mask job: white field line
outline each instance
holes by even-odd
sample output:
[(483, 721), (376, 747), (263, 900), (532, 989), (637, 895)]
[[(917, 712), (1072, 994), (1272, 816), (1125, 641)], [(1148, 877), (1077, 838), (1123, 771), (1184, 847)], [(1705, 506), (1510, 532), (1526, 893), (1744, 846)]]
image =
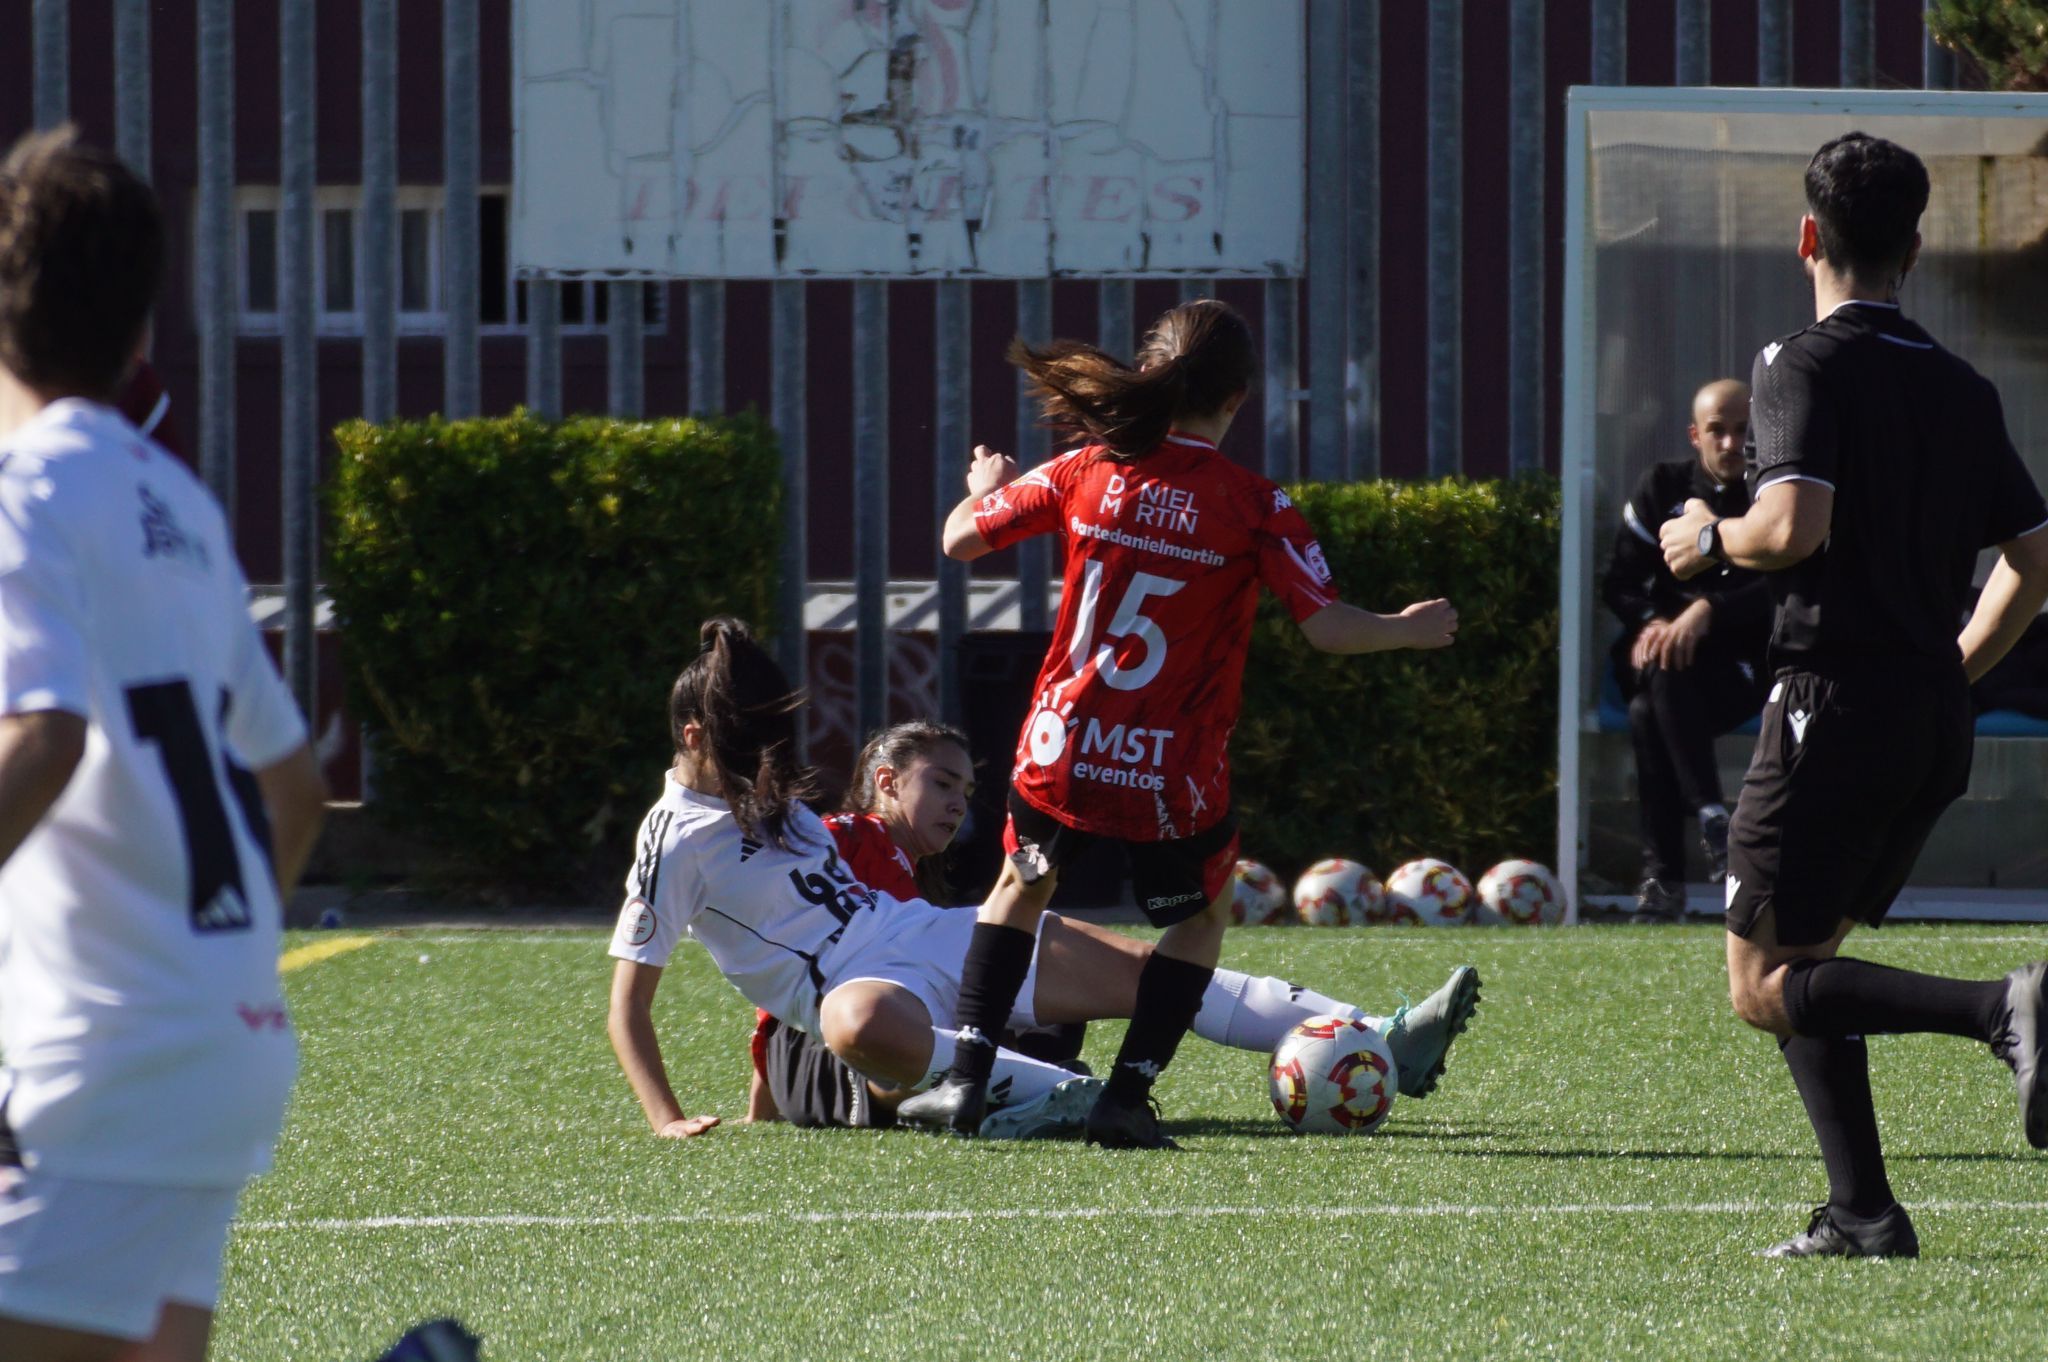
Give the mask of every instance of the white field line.
[[(569, 928), (547, 933), (513, 933), (500, 929), (482, 928), (469, 931), (417, 934), (405, 929), (378, 933), (381, 940), (428, 945), (521, 945), (585, 947), (610, 940), (609, 928)], [(1477, 932), (1468, 940), (1489, 945), (1514, 944), (1532, 947), (1604, 945), (1653, 946), (1669, 951), (1672, 942), (1653, 932), (1607, 932), (1595, 927), (1580, 931)], [(1395, 937), (1364, 929), (1353, 939), (1390, 950), (1441, 945), (1459, 938), (1431, 932)], [(2039, 948), (2048, 943), (2048, 929), (2030, 935), (2008, 934), (1969, 937), (1965, 945), (2021, 945)], [(1341, 932), (1318, 933), (1317, 939), (1339, 940)], [(1855, 939), (1872, 942), (1880, 938), (1865, 934)]]
[[(570, 1229), (651, 1226), (736, 1227), (771, 1225), (843, 1225), (969, 1222), (1220, 1219), (1286, 1216), (1316, 1220), (1387, 1218), (1538, 1218), (1568, 1216), (1753, 1214), (1805, 1210), (1807, 1202), (1726, 1201), (1670, 1204), (1641, 1203), (1471, 1204), (1443, 1203), (1289, 1207), (1269, 1206), (1111, 1207), (861, 1210), (847, 1211), (566, 1215), (516, 1214), (238, 1220), (236, 1229), (252, 1233), (289, 1232), (361, 1233), (388, 1230), (563, 1228)], [(1914, 1213), (1987, 1213), (2032, 1214), (2048, 1212), (2048, 1201), (1916, 1201)]]

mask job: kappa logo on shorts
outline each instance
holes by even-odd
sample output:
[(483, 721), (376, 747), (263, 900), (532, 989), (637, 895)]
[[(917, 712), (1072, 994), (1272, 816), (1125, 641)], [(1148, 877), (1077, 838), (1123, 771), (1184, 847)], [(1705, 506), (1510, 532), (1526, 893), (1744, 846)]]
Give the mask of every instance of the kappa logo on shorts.
[(1148, 898), (1145, 905), (1148, 911), (1164, 910), (1190, 901), (1199, 900), (1204, 896), (1199, 892), (1190, 892), (1172, 896)]
[(1795, 744), (1803, 742), (1805, 732), (1810, 721), (1813, 716), (1811, 712), (1803, 710), (1795, 710), (1788, 713), (1788, 722), (1793, 732)]
[(650, 904), (643, 898), (636, 896), (627, 902), (622, 912), (618, 928), (619, 939), (629, 946), (643, 946), (651, 940), (655, 932), (657, 921)]

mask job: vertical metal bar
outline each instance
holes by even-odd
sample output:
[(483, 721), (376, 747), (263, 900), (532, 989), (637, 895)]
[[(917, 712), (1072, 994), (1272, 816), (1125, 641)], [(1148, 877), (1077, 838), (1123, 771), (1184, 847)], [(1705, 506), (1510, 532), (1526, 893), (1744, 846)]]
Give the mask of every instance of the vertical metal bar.
[(715, 415), (726, 411), (726, 380), (724, 358), (726, 299), (724, 281), (715, 279), (699, 279), (688, 283), (688, 376), (689, 410), (695, 414)]
[(1264, 397), (1264, 421), (1263, 442), (1265, 476), (1280, 484), (1293, 483), (1300, 478), (1298, 451), (1298, 380), (1299, 281), (1292, 278), (1266, 279), (1263, 289)]
[(1508, 368), (1507, 383), (1509, 467), (1513, 474), (1536, 472), (1542, 468), (1545, 381), (1544, 360), (1544, 53), (1544, 0), (1513, 0), (1510, 22), (1511, 68), (1509, 82)]
[(1178, 302), (1182, 304), (1214, 296), (1213, 280), (1199, 278), (1182, 278), (1179, 285)]
[(1562, 515), (1561, 533), (1558, 739), (1558, 828), (1555, 868), (1566, 891), (1565, 923), (1578, 923), (1583, 805), (1580, 724), (1585, 705), (1585, 653), (1590, 582), (1582, 571), (1589, 557), (1591, 500), (1595, 465), (1589, 270), (1592, 260), (1587, 230), (1586, 111), (1575, 96), (1567, 102), (1565, 130), (1566, 166), (1562, 354), (1565, 425), (1560, 452)]
[(526, 282), (528, 313), (526, 393), (528, 406), (540, 418), (550, 421), (560, 420), (563, 414), (561, 336), (561, 283), (553, 279), (535, 278)]
[(1357, 0), (1350, 16), (1349, 52), (1348, 167), (1348, 340), (1347, 411), (1350, 456), (1345, 476), (1368, 480), (1380, 477), (1379, 407), (1380, 173), (1381, 76), (1380, 45), (1381, 0)]
[(1758, 48), (1757, 82), (1760, 87), (1772, 88), (1789, 86), (1791, 82), (1793, 40), (1789, 0), (1757, 0)]
[[(947, 278), (935, 284), (935, 374), (934, 541), (937, 545), (949, 512), (964, 494), (963, 475), (970, 452), (969, 422), (971, 387), (969, 348), (971, 341), (971, 283)], [(970, 564), (949, 558), (941, 549), (936, 556), (938, 695), (943, 721), (958, 724), (964, 717), (960, 680), (960, 648), (967, 629), (967, 596)], [(1129, 282), (1104, 281), (1104, 333), (1110, 331), (1108, 291), (1113, 283), (1124, 282), (1124, 346), (1129, 342)], [(1126, 355), (1129, 349), (1113, 349), (1113, 337), (1105, 333), (1101, 344), (1115, 354)]]
[[(804, 618), (807, 598), (807, 338), (806, 285), (802, 280), (778, 279), (772, 285), (772, 338), (771, 409), (782, 457), (782, 498), (780, 564), (777, 610), (777, 656), (791, 682), (800, 688), (807, 684), (807, 638)], [(808, 729), (799, 729), (806, 746)]]
[(1705, 86), (1711, 84), (1710, 0), (1677, 0), (1675, 15), (1675, 86)]
[(1427, 334), (1427, 442), (1429, 474), (1435, 478), (1460, 472), (1462, 429), (1462, 24), (1463, 0), (1430, 0), (1428, 31), (1427, 146), (1428, 171)]
[(478, 47), (477, 0), (443, 0), (444, 114), (444, 286), (446, 317), (444, 348), (444, 402), (449, 419), (471, 418), (481, 411), (479, 342), (480, 286)]
[(888, 576), (888, 282), (883, 279), (860, 279), (853, 284), (853, 335), (854, 528), (856, 579), (856, 706), (859, 731), (863, 736), (886, 723), (888, 696), (887, 580)]
[(1127, 278), (1105, 278), (1098, 283), (1098, 346), (1119, 359), (1130, 360), (1135, 353), (1133, 282)]
[(1870, 88), (1874, 83), (1874, 9), (1870, 0), (1841, 0), (1839, 15), (1840, 47), (1840, 84), (1842, 88)]
[(34, 0), (32, 7), (33, 83), (32, 94), (34, 126), (40, 130), (63, 124), (69, 115), (69, 0)]
[(200, 458), (201, 473), (233, 526), (236, 508), (235, 424), (237, 284), (235, 272), (237, 227), (233, 199), (235, 164), (233, 105), (233, 0), (199, 0), (197, 124), (199, 184), (195, 248), (199, 316), (201, 389)]
[(1923, 36), (1923, 86), (1929, 90), (1954, 90), (1957, 84), (1956, 57), (1952, 50), (1936, 42), (1930, 31)]
[(1627, 0), (1592, 0), (1592, 67), (1591, 80), (1594, 85), (1618, 86), (1627, 84)]
[(114, 32), (116, 152), (125, 165), (146, 182), (152, 175), (150, 50), (152, 45), (148, 0), (115, 0), (113, 15)]
[(315, 282), (315, 101), (314, 0), (281, 0), (279, 11), (280, 150), (279, 281), (281, 368), (281, 547), (284, 600), (284, 678), (305, 715), (316, 715), (313, 622), (314, 527), (312, 502), (318, 451)]
[[(1307, 477), (1315, 481), (1335, 481), (1347, 476), (1345, 390), (1347, 343), (1348, 290), (1340, 284), (1346, 277), (1347, 206), (1345, 196), (1327, 183), (1311, 183), (1308, 199), (1307, 254), (1308, 299), (1307, 356), (1308, 364)], [(1348, 47), (1346, 0), (1312, 0), (1308, 12), (1308, 165), (1315, 176), (1340, 174), (1345, 159)]]
[[(1018, 546), (1020, 629), (1027, 632), (1045, 631), (1049, 626), (1047, 599), (1051, 559), (1048, 540), (1041, 536), (1026, 540)], [(1027, 279), (1016, 282), (1017, 334), (1029, 343), (1043, 343), (1051, 338), (1051, 287), (1049, 279)], [(1047, 432), (1039, 426), (1036, 405), (1026, 392), (1026, 380), (1020, 370), (1017, 382), (1016, 438), (1013, 456), (1020, 467), (1027, 470), (1046, 460), (1049, 442)]]
[(608, 304), (607, 338), (608, 411), (613, 417), (636, 420), (644, 414), (644, 353), (643, 284), (637, 280), (615, 281), (606, 283)]
[(362, 71), (362, 259), (359, 266), (362, 285), (362, 398), (364, 419), (379, 425), (396, 418), (397, 351), (396, 342), (398, 249), (397, 242), (396, 173), (397, 108), (396, 0), (363, 0), (361, 27)]

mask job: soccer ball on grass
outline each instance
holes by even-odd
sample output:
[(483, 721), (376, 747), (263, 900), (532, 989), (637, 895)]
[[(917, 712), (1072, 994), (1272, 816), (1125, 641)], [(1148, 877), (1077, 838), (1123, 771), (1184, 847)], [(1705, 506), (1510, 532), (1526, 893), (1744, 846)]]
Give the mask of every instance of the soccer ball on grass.
[(1448, 863), (1432, 858), (1422, 858), (1403, 864), (1389, 877), (1385, 888), (1387, 920), (1405, 925), (1459, 925), (1470, 921), (1474, 897), (1472, 886), (1463, 874)]
[(1362, 864), (1343, 858), (1332, 858), (1315, 863), (1297, 881), (1294, 891), (1294, 903), (1298, 917), (1305, 925), (1318, 926), (1362, 925), (1374, 919), (1383, 891), (1379, 880)]
[(1523, 859), (1510, 859), (1495, 865), (1482, 876), (1477, 888), (1477, 919), (1481, 924), (1553, 925), (1562, 921), (1565, 908), (1565, 895), (1562, 885), (1548, 868), (1536, 862)]
[(1286, 888), (1270, 868), (1255, 860), (1241, 859), (1234, 864), (1230, 919), (1235, 925), (1256, 926), (1285, 923), (1289, 899)]
[(1339, 1016), (1319, 1016), (1300, 1023), (1281, 1039), (1273, 1054), (1269, 1071), (1269, 1093), (1282, 1122), (1295, 1132), (1353, 1135), (1372, 1133), (1388, 1116), (1398, 1090), (1398, 1075), (1392, 1053), (1381, 1034), (1362, 1020)]

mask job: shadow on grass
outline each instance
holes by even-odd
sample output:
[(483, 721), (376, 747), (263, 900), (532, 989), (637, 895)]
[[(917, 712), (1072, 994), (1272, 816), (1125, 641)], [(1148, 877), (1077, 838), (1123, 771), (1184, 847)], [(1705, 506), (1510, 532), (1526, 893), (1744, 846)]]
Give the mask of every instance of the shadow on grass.
[[(1203, 1118), (1179, 1120), (1169, 1118), (1161, 1124), (1170, 1135), (1219, 1136), (1262, 1139), (1275, 1138), (1293, 1139), (1302, 1138), (1275, 1119), (1239, 1118)], [(1415, 1128), (1416, 1123), (1386, 1126), (1366, 1138), (1377, 1140), (1420, 1139), (1442, 1141), (1499, 1138), (1500, 1132), (1486, 1128), (1445, 1124), (1436, 1128)]]

